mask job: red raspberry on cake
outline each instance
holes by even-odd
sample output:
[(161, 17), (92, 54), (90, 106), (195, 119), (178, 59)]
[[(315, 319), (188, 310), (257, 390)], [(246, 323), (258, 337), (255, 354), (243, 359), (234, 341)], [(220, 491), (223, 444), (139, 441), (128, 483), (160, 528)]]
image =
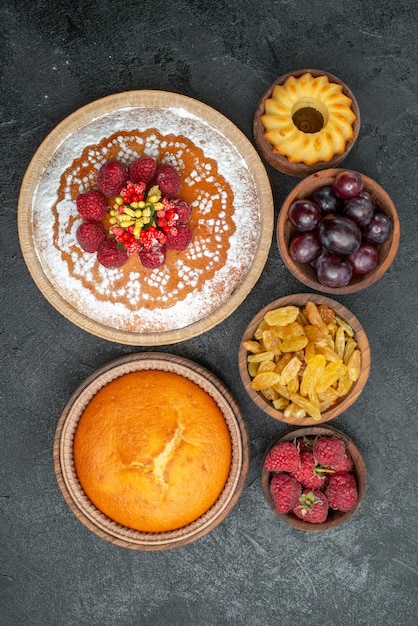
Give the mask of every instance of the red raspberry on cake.
[(329, 506), (327, 498), (325, 494), (318, 490), (313, 490), (305, 489), (298, 499), (298, 502), (293, 509), (293, 513), (299, 518), (310, 523), (322, 523), (326, 521), (328, 514)]
[(97, 259), (100, 264), (109, 269), (117, 268), (122, 266), (127, 261), (128, 255), (126, 249), (119, 249), (115, 240), (111, 240), (105, 239), (100, 245), (97, 252)]
[(311, 489), (320, 489), (324, 483), (325, 475), (322, 467), (318, 466), (315, 460), (313, 453), (308, 451), (300, 453), (300, 464), (298, 469), (294, 472), (292, 472), (292, 476), (306, 488)]
[(353, 474), (347, 473), (342, 473), (331, 476), (325, 493), (329, 501), (329, 505), (332, 509), (344, 512), (350, 511), (354, 506), (356, 504), (358, 495), (357, 483)]
[(100, 167), (97, 177), (97, 182), (98, 188), (104, 195), (112, 197), (118, 195), (126, 183), (129, 177), (128, 168), (123, 163), (116, 161), (109, 161)]
[(166, 259), (166, 246), (157, 244), (151, 248), (144, 248), (139, 251), (139, 258), (144, 268), (150, 269), (154, 269), (159, 267), (165, 263)]
[(157, 169), (157, 165), (155, 159), (149, 156), (141, 156), (129, 166), (129, 177), (132, 182), (136, 183), (141, 182), (148, 183), (152, 181), (155, 175)]
[(345, 444), (339, 437), (333, 436), (324, 436), (317, 439), (313, 448), (313, 453), (317, 463), (326, 467), (331, 467), (337, 465), (342, 459), (346, 450)]
[(92, 253), (97, 252), (100, 245), (106, 238), (106, 232), (102, 222), (83, 222), (78, 226), (76, 233), (76, 238), (81, 248), (86, 252)]
[(106, 198), (99, 190), (91, 190), (84, 193), (79, 194), (76, 199), (76, 206), (79, 213), (84, 220), (89, 221), (101, 221), (105, 216), (107, 209), (107, 203)]
[(186, 225), (179, 225), (169, 228), (167, 234), (167, 239), (166, 244), (168, 248), (178, 251), (182, 251), (186, 249), (190, 243), (192, 238), (192, 232), (190, 228)]
[(270, 492), (276, 509), (281, 513), (285, 514), (290, 512), (296, 504), (302, 491), (301, 485), (287, 473), (274, 474), (270, 484)]
[(192, 211), (192, 206), (188, 202), (183, 199), (173, 199), (172, 204), (174, 205), (174, 209), (178, 216), (178, 220), (179, 224), (185, 224), (189, 219), (191, 215)]
[(280, 442), (274, 446), (267, 455), (264, 464), (264, 466), (267, 471), (272, 471), (295, 472), (299, 466), (299, 452), (295, 444), (291, 442)]
[(182, 186), (182, 182), (180, 176), (173, 166), (169, 164), (165, 163), (160, 166), (157, 170), (156, 175), (156, 182), (163, 196), (170, 198), (174, 198), (179, 192)]

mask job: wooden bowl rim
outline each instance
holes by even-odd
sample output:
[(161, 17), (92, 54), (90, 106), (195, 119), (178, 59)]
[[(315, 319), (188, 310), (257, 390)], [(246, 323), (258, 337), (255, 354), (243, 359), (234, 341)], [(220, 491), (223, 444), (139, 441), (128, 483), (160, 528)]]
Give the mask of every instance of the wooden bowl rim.
[[(282, 204), (277, 221), (276, 239), (280, 254), (284, 263), (290, 272), (303, 284), (318, 291), (334, 295), (356, 293), (370, 286), (379, 280), (388, 270), (392, 264), (397, 254), (400, 241), (400, 222), (397, 210), (390, 196), (380, 184), (366, 175), (350, 168), (332, 168), (317, 172), (299, 182), (288, 195)], [(369, 191), (376, 199), (380, 210), (390, 218), (392, 223), (392, 232), (390, 238), (380, 246), (385, 246), (386, 254), (373, 271), (364, 277), (353, 279), (347, 286), (339, 288), (332, 288), (322, 284), (316, 279), (306, 274), (306, 267), (293, 261), (289, 253), (286, 230), (288, 209), (294, 200), (305, 198), (315, 189), (331, 183), (338, 174), (349, 170), (360, 174), (365, 184), (365, 190)]]
[[(170, 354), (154, 352), (145, 352), (123, 356), (103, 365), (84, 380), (76, 389), (67, 402), (58, 421), (54, 438), (53, 455), (54, 469), (58, 485), (67, 504), (76, 517), (91, 531), (101, 538), (119, 546), (135, 550), (152, 551), (165, 550), (186, 545), (205, 535), (222, 522), (236, 504), (244, 488), (249, 468), (250, 456), (250, 445), (248, 429), (241, 410), (229, 390), (212, 372), (188, 359)], [(209, 510), (192, 523), (173, 531), (154, 533), (141, 532), (124, 526), (110, 519), (95, 507), (84, 492), (78, 480), (73, 462), (73, 442), (75, 430), (82, 412), (92, 398), (104, 385), (125, 374), (144, 369), (157, 369), (180, 374), (196, 383), (215, 400), (223, 414), (231, 435), (232, 451), (231, 470), (226, 484), (218, 499)]]
[[(323, 426), (303, 428), (290, 428), (278, 436), (268, 447), (263, 458), (261, 469), (261, 485), (264, 497), (269, 507), (279, 519), (294, 528), (298, 530), (310, 532), (321, 532), (334, 529), (348, 522), (358, 510), (363, 503), (367, 489), (367, 468), (363, 457), (358, 447), (350, 437), (341, 431), (330, 425), (323, 425)], [(264, 469), (265, 458), (273, 446), (282, 441), (291, 441), (295, 438), (305, 436), (310, 436), (314, 435), (333, 435), (337, 436), (343, 440), (353, 460), (357, 482), (358, 492), (357, 502), (349, 512), (330, 511), (328, 518), (325, 522), (318, 524), (313, 524), (300, 519), (291, 513), (287, 514), (280, 513), (275, 507), (269, 488), (271, 476), (274, 472), (270, 472)]]
[[(253, 317), (246, 329), (241, 340), (239, 351), (239, 369), (242, 382), (251, 399), (260, 409), (276, 420), (301, 427), (308, 426), (318, 426), (333, 419), (344, 412), (355, 402), (362, 392), (369, 377), (371, 362), (369, 341), (363, 327), (358, 319), (342, 304), (328, 297), (317, 294), (303, 293), (285, 296), (267, 305)], [(349, 393), (330, 408), (322, 413), (322, 421), (316, 421), (308, 416), (301, 419), (285, 418), (284, 413), (278, 410), (258, 392), (251, 388), (251, 379), (248, 372), (247, 361), (248, 352), (244, 347), (244, 342), (253, 338), (255, 330), (267, 312), (273, 309), (288, 305), (303, 306), (309, 299), (317, 304), (323, 304), (333, 309), (335, 313), (350, 324), (354, 331), (356, 340), (362, 356), (362, 366), (359, 378), (352, 387)]]
[[(346, 83), (331, 73), (324, 70), (312, 69), (300, 69), (282, 75), (275, 80), (264, 93), (259, 100), (256, 110), (253, 123), (253, 133), (256, 144), (263, 158), (274, 168), (283, 173), (297, 177), (304, 177), (321, 170), (338, 166), (347, 156), (353, 147), (358, 137), (361, 125), (361, 119), (359, 106), (353, 93)], [(353, 123), (353, 139), (347, 142), (344, 152), (336, 155), (328, 161), (323, 161), (310, 165), (302, 163), (291, 163), (286, 157), (273, 152), (273, 147), (264, 137), (265, 130), (260, 117), (264, 114), (264, 101), (271, 96), (274, 86), (283, 84), (291, 75), (297, 78), (306, 73), (311, 73), (313, 77), (322, 76), (327, 76), (330, 82), (337, 83), (343, 87), (343, 93), (352, 100), (351, 107), (356, 117)]]

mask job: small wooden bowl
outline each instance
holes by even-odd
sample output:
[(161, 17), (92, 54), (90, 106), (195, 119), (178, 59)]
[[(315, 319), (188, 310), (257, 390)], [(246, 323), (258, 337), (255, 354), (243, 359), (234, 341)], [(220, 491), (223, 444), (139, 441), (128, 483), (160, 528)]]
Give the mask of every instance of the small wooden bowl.
[[(250, 444), (246, 424), (239, 408), (228, 389), (210, 372), (201, 366), (185, 358), (163, 353), (152, 352), (127, 355), (105, 365), (88, 377), (75, 391), (65, 406), (57, 425), (54, 442), (54, 468), (58, 484), (65, 500), (76, 517), (90, 530), (98, 536), (116, 545), (134, 550), (149, 551), (158, 551), (183, 546), (200, 538), (215, 528), (230, 512), (238, 500), (244, 487), (249, 468)], [(192, 523), (173, 531), (152, 533), (138, 531), (124, 526), (112, 520), (96, 508), (87, 496), (78, 479), (74, 462), (74, 437), (79, 420), (85, 408), (97, 392), (104, 386), (120, 376), (139, 370), (159, 370), (178, 374), (187, 378), (201, 387), (218, 405), (223, 414), (230, 433), (232, 446), (232, 458), (230, 472), (225, 486), (218, 499), (209, 510)]]
[[(369, 343), (365, 331), (357, 318), (343, 305), (325, 296), (314, 294), (302, 294), (290, 295), (279, 299), (269, 304), (254, 317), (244, 332), (239, 349), (239, 368), (241, 379), (247, 392), (256, 405), (271, 417), (285, 423), (302, 426), (318, 425), (333, 419), (345, 411), (355, 402), (362, 392), (369, 376), (371, 360)], [(304, 306), (308, 300), (313, 301), (316, 305), (323, 304), (333, 309), (336, 314), (349, 324), (352, 328), (361, 353), (361, 370), (359, 378), (353, 385), (347, 395), (341, 398), (331, 407), (322, 413), (322, 418), (319, 422), (308, 415), (302, 418), (285, 417), (284, 412), (278, 410), (262, 394), (251, 387), (251, 378), (248, 371), (247, 357), (249, 353), (244, 347), (244, 342), (254, 339), (254, 333), (268, 311), (289, 305)]]
[[(288, 430), (274, 441), (271, 444), (264, 455), (261, 471), (261, 485), (263, 493), (267, 503), (276, 516), (282, 521), (296, 529), (311, 532), (320, 532), (334, 529), (349, 521), (356, 512), (361, 506), (363, 502), (367, 488), (367, 469), (363, 458), (357, 446), (347, 435), (333, 427), (327, 426), (304, 428), (293, 428)], [(353, 472), (356, 476), (358, 491), (358, 496), (356, 504), (350, 511), (346, 512), (335, 511), (330, 509), (327, 520), (323, 523), (315, 524), (301, 520), (292, 513), (287, 514), (283, 514), (277, 511), (270, 493), (270, 484), (273, 473), (265, 470), (264, 465), (265, 459), (273, 446), (284, 441), (292, 441), (296, 438), (301, 437), (315, 437), (318, 436), (337, 436), (344, 441), (347, 449), (353, 460), (354, 469)]]
[(364, 185), (363, 189), (371, 194), (374, 198), (379, 211), (390, 219), (392, 226), (392, 233), (388, 240), (378, 246), (379, 260), (377, 267), (367, 275), (353, 278), (347, 286), (339, 288), (328, 287), (318, 281), (314, 268), (309, 264), (301, 264), (294, 261), (289, 254), (289, 245), (296, 233), (296, 229), (292, 225), (288, 219), (289, 208), (295, 200), (308, 198), (317, 188), (332, 185), (335, 178), (344, 169), (328, 169), (316, 173), (299, 182), (287, 197), (281, 207), (277, 224), (276, 236), (279, 249), (283, 261), (291, 273), (302, 283), (315, 290), (331, 294), (346, 294), (358, 292), (368, 287), (380, 279), (391, 266), (397, 253), (400, 239), (400, 223), (395, 205), (385, 190), (377, 182), (361, 173)]
[[(347, 156), (351, 150), (358, 136), (360, 128), (360, 111), (356, 100), (353, 94), (346, 84), (338, 78), (326, 71), (314, 69), (301, 69), (281, 76), (271, 85), (261, 98), (257, 107), (253, 124), (253, 132), (256, 144), (259, 151), (263, 158), (274, 168), (283, 173), (298, 177), (304, 177), (320, 170), (338, 166)], [(272, 144), (264, 137), (265, 129), (261, 120), (261, 116), (265, 113), (265, 100), (271, 97), (272, 92), (275, 85), (282, 85), (291, 76), (298, 78), (309, 71), (313, 77), (322, 76), (327, 76), (329, 81), (343, 86), (343, 94), (352, 100), (351, 108), (356, 117), (353, 126), (353, 136), (352, 140), (347, 142), (344, 152), (336, 155), (328, 161), (320, 161), (314, 164), (309, 165), (301, 162), (293, 163), (289, 161), (287, 157), (281, 155), (274, 152)]]

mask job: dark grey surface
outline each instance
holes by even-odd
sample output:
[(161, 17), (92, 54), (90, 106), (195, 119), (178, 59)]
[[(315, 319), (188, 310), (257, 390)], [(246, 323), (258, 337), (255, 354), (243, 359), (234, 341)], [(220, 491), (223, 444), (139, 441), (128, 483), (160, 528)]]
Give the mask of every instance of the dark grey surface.
[[(1, 134), (1, 322), (2, 344), (0, 503), (0, 626), (132, 625), (185, 626), (225, 625), (288, 626), (303, 622), (312, 626), (416, 624), (417, 602), (416, 498), (417, 406), (416, 379), (417, 332), (417, 88), (417, 13), (415, 0), (318, 2), (314, 0), (223, 1), (176, 1), (92, 0), (76, 3), (12, 0), (0, 4), (2, 33)], [(229, 117), (252, 141), (252, 120), (259, 97), (276, 77), (291, 70), (310, 67), (327, 70), (346, 82), (357, 97), (363, 119), (359, 140), (344, 164), (377, 180), (394, 199), (401, 221), (401, 246), (394, 265), (383, 279), (363, 293), (337, 298), (359, 318), (368, 334), (372, 356), (371, 376), (362, 396), (346, 413), (331, 423), (354, 439), (364, 455), (370, 477), (365, 503), (348, 525), (325, 534), (304, 534), (280, 523), (266, 506), (260, 489), (259, 468), (264, 449), (285, 426), (260, 412), (249, 400), (238, 376), (237, 351), (241, 335), (252, 316), (263, 306), (280, 296), (307, 290), (285, 270), (274, 239), (268, 261), (258, 284), (235, 314), (205, 335), (160, 349), (193, 359), (216, 373), (233, 392), (245, 415), (251, 436), (252, 458), (248, 481), (239, 502), (224, 522), (209, 535), (182, 549), (161, 553), (140, 553), (118, 548), (90, 533), (71, 513), (56, 485), (52, 461), (53, 434), (61, 410), (76, 386), (99, 366), (121, 355), (142, 350), (101, 340), (73, 326), (47, 303), (30, 277), (20, 252), (16, 224), (17, 200), (21, 180), (34, 151), (57, 123), (81, 106), (106, 95), (132, 89), (162, 89), (197, 98)], [(277, 209), (297, 180), (267, 168)]]

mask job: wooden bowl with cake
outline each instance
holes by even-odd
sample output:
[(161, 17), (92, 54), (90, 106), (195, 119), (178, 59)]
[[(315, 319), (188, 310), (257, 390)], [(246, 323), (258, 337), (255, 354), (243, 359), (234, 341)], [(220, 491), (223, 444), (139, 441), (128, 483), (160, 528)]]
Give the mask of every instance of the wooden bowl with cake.
[(331, 294), (345, 294), (358, 292), (375, 283), (389, 270), (397, 254), (400, 238), (400, 225), (396, 207), (388, 194), (376, 181), (361, 173), (340, 168), (319, 171), (298, 183), (283, 202), (278, 218), (276, 234), (280, 254), (286, 266), (299, 281), (313, 289)]
[(294, 294), (279, 299), (266, 306), (251, 321), (244, 332), (239, 351), (239, 370), (243, 384), (253, 402), (269, 416), (285, 423), (302, 426), (317, 425), (331, 420), (345, 411), (354, 403), (362, 392), (369, 376), (370, 366), (370, 349), (366, 334), (358, 319), (343, 305), (332, 299), (316, 294)]
[(79, 520), (100, 537), (120, 546), (136, 550), (164, 550), (185, 545), (201, 537), (216, 527), (232, 510), (244, 487), (249, 465), (250, 448), (246, 425), (239, 408), (228, 390), (213, 374), (189, 360), (172, 355), (152, 352), (125, 356), (105, 365), (85, 380), (70, 398), (58, 422), (54, 444), (54, 465), (58, 484), (68, 505)]
[(348, 86), (335, 76), (322, 70), (310, 69), (301, 69), (283, 75), (277, 79), (261, 97), (255, 114), (253, 126), (254, 137), (259, 151), (265, 160), (274, 168), (284, 173), (299, 177), (305, 177), (319, 170), (337, 166), (345, 159), (357, 139), (360, 127), (360, 112), (356, 99)]
[(345, 433), (327, 425), (318, 427), (292, 428), (283, 433), (273, 441), (265, 452), (261, 469), (261, 487), (267, 504), (279, 520), (298, 530), (309, 532), (320, 532), (334, 529), (348, 522), (361, 506), (364, 500), (367, 488), (367, 469), (362, 455), (358, 447)]

